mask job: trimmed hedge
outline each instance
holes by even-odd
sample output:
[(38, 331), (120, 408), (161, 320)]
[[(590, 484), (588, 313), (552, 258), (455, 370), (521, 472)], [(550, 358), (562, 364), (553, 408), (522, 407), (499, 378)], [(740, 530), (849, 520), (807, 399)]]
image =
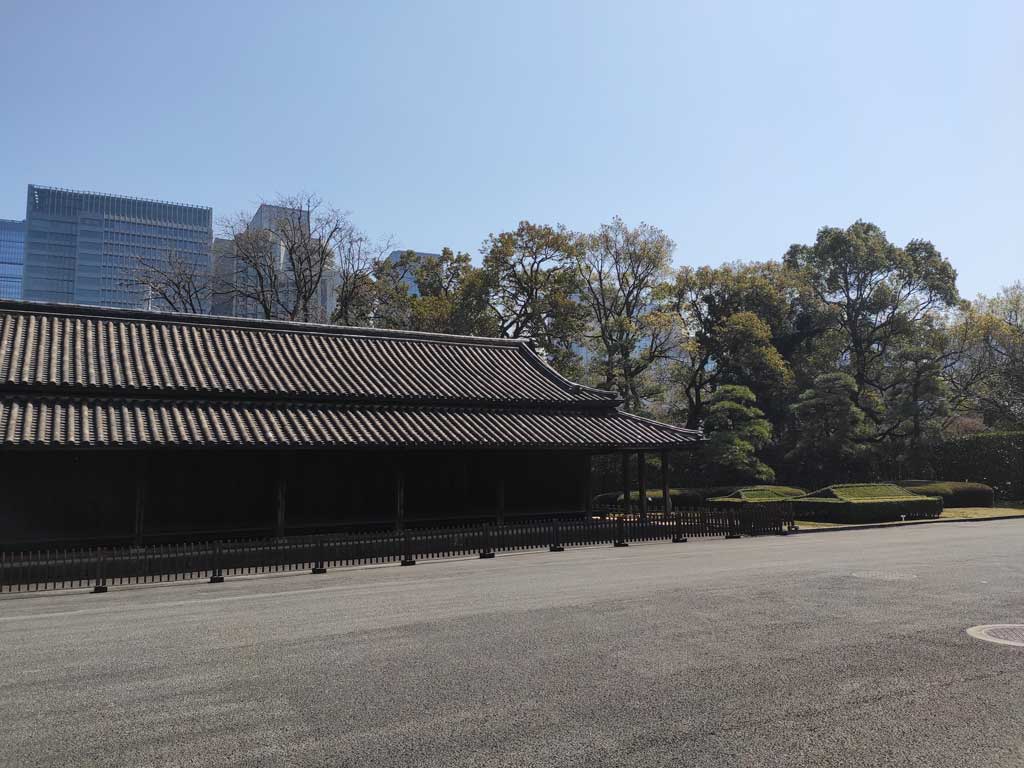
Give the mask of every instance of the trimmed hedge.
[(903, 481), (901, 485), (916, 494), (928, 496), (937, 496), (942, 498), (944, 508), (965, 507), (994, 507), (994, 489), (987, 485), (979, 483), (939, 481)]
[(794, 516), (798, 519), (853, 524), (888, 522), (904, 519), (922, 519), (938, 517), (943, 508), (942, 498), (918, 495), (893, 484), (849, 484), (831, 486), (791, 500), (794, 506)]
[[(673, 509), (700, 508), (715, 498), (728, 496), (739, 491), (759, 493), (770, 492), (778, 499), (792, 498), (806, 493), (802, 489), (786, 486), (734, 486), (687, 488), (670, 488), (670, 496)], [(594, 508), (620, 507), (622, 503), (622, 492), (606, 492), (594, 496), (592, 501)], [(650, 509), (661, 510), (662, 489), (658, 488), (647, 488)], [(631, 509), (638, 509), (639, 491), (633, 490), (630, 494)]]
[(776, 503), (788, 501), (805, 493), (802, 489), (784, 486), (752, 486), (739, 489), (725, 496), (713, 497), (707, 500), (712, 507), (727, 506), (746, 503), (755, 504)]
[(1024, 499), (1024, 431), (1012, 432), (991, 432), (968, 436), (945, 442), (934, 447), (932, 454), (932, 463), (936, 476), (983, 483), (992, 487), (998, 497), (1006, 499)]

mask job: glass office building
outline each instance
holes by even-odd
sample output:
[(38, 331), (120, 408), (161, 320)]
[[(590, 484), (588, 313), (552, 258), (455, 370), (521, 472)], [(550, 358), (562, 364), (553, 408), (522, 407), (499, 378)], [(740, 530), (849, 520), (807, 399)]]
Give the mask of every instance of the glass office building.
[(22, 277), (24, 261), (25, 221), (0, 219), (0, 299), (22, 299)]
[(25, 226), (23, 296), (29, 300), (78, 303), (123, 308), (161, 308), (154, 305), (143, 289), (132, 284), (131, 274), (142, 264), (157, 264), (175, 254), (209, 271), (213, 236), (212, 208), (120, 196), (29, 185)]

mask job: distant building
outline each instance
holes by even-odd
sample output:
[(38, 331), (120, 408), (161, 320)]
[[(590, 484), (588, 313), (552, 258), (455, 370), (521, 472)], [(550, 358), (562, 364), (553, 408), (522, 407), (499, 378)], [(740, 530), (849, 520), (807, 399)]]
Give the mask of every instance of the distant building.
[[(212, 266), (215, 288), (211, 311), (217, 315), (245, 318), (262, 318), (265, 312), (254, 299), (237, 295), (236, 287), (240, 272), (235, 253), (235, 245), (232, 239), (216, 238), (212, 249)], [(247, 230), (265, 230), (272, 233), (273, 255), (276, 266), (287, 279), (290, 269), (284, 244), (274, 233), (283, 231), (285, 227), (292, 226), (308, 233), (310, 229), (309, 211), (265, 204), (261, 204), (247, 226)], [(335, 305), (335, 294), (339, 281), (336, 266), (332, 263), (325, 271), (320, 285), (317, 300), (323, 312), (323, 319), (329, 319)], [(288, 288), (287, 282), (281, 292), (286, 292)]]
[(174, 253), (205, 269), (210, 269), (212, 237), (212, 208), (113, 195), (29, 185), (26, 208), (23, 297), (29, 300), (76, 303), (122, 308), (158, 308), (142, 289), (130, 284), (130, 274), (141, 258), (152, 265)]
[[(407, 286), (409, 295), (414, 296), (419, 296), (419, 289), (414, 276), (410, 273), (404, 276), (401, 282)], [(436, 253), (413, 251), (419, 261), (428, 258), (440, 259), (441, 254)], [(393, 251), (389, 254), (388, 259), (393, 262), (398, 262), (409, 249), (404, 250), (397, 250)]]
[(0, 299), (22, 299), (22, 283), (24, 263), (25, 221), (0, 219)]

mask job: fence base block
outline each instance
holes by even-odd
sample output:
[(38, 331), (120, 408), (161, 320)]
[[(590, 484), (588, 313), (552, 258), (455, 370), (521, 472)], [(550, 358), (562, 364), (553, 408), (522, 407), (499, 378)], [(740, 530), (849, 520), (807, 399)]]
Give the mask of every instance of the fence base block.
[(225, 577), (222, 575), (215, 575), (210, 577), (209, 583), (213, 584), (217, 584), (225, 582)]
[(496, 556), (494, 552), (482, 552), (478, 554), (480, 559), (492, 559)]
[(686, 543), (688, 539), (686, 537), (674, 536), (672, 539), (672, 543)]
[(550, 553), (551, 552), (562, 552), (564, 551), (564, 547), (559, 545), (554, 545), (549, 548)]
[(730, 533), (725, 536), (726, 539), (737, 539), (741, 538), (741, 535), (736, 533)]
[(92, 592), (94, 594), (102, 594), (108, 592), (108, 587), (105, 585), (97, 585), (93, 587)]
[(311, 569), (311, 573), (316, 575), (323, 574), (327, 574), (327, 569), (324, 567), (315, 567)]
[(627, 547), (630, 545), (626, 542), (622, 541), (617, 541), (612, 545), (615, 547)]
[(415, 565), (417, 561), (414, 559), (403, 559), (400, 564), (402, 566), (410, 566)]

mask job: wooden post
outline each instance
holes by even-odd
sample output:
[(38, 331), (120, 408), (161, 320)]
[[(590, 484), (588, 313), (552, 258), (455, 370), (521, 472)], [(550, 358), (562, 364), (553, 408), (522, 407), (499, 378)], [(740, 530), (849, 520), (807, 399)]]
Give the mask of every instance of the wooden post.
[(630, 500), (629, 496), (630, 492), (629, 469), (629, 455), (626, 451), (621, 454), (622, 472), (622, 493), (623, 499), (622, 510), (628, 514), (630, 510)]
[(362, 468), (359, 465), (356, 456), (351, 455), (347, 457), (346, 469), (347, 471), (346, 479), (349, 485), (348, 491), (349, 499), (349, 507), (348, 522), (355, 522), (359, 520), (362, 513), (361, 485), (360, 480)]
[(499, 474), (496, 481), (496, 515), (497, 525), (501, 526), (504, 525), (505, 507), (505, 480), (502, 474), (503, 468), (499, 466), (498, 470)]
[(280, 538), (285, 536), (285, 526), (287, 499), (287, 475), (288, 465), (286, 454), (280, 453), (278, 459), (278, 467), (276, 489), (275, 512), (275, 535)]
[(148, 498), (148, 482), (149, 464), (147, 455), (139, 453), (136, 457), (135, 463), (136, 475), (135, 513), (133, 541), (136, 546), (142, 546), (145, 524), (145, 514)]
[(672, 511), (672, 507), (670, 493), (669, 458), (669, 451), (665, 450), (661, 452), (662, 487), (663, 499), (663, 509), (667, 517)]
[(584, 506), (584, 510), (587, 517), (592, 516), (592, 489), (592, 457), (589, 453), (584, 456), (583, 466), (584, 476), (583, 480)]
[(457, 469), (458, 499), (458, 513), (460, 517), (465, 516), (468, 512), (469, 507), (468, 490), (468, 467), (469, 455), (457, 455)]
[(646, 521), (648, 509), (647, 500), (646, 467), (646, 455), (644, 451), (638, 451), (636, 455), (638, 467), (638, 483), (639, 505), (640, 517), (642, 521)]
[(394, 468), (394, 489), (395, 493), (394, 497), (395, 511), (395, 531), (402, 531), (404, 526), (404, 474), (400, 459), (396, 458)]

